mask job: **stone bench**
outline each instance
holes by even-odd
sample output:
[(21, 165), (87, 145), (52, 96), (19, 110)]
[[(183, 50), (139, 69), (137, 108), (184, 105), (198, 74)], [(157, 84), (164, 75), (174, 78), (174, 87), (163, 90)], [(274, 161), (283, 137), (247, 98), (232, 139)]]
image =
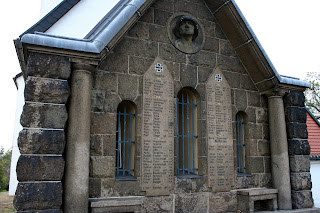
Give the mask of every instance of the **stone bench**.
[(277, 200), (277, 195), (278, 191), (277, 189), (261, 188), (252, 188), (248, 189), (243, 189), (237, 190), (238, 209), (242, 212), (250, 213), (255, 211), (256, 210), (272, 210), (274, 211), (278, 209)]
[(90, 203), (91, 213), (102, 213), (107, 212), (112, 213), (125, 212), (129, 212), (140, 213), (141, 211), (141, 205), (143, 201), (144, 196), (137, 196), (133, 197), (112, 197), (100, 199), (90, 199)]

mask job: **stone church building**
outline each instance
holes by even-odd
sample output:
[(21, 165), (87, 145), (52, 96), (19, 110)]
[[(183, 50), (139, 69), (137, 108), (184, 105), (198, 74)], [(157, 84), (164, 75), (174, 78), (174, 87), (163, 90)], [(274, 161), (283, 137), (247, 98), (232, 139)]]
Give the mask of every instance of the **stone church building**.
[(237, 6), (234, 0), (121, 0), (110, 10), (105, 9), (109, 1), (65, 0), (14, 41), (25, 82), (25, 103), (21, 117), (22, 130), (19, 134), (18, 145), (21, 153), (17, 165), (17, 177), (19, 181), (14, 201), (17, 212), (182, 212), (252, 212), (258, 210), (277, 210), (306, 209), (314, 207), (311, 186), (308, 136), (303, 91), (310, 85), (298, 79), (279, 75)]

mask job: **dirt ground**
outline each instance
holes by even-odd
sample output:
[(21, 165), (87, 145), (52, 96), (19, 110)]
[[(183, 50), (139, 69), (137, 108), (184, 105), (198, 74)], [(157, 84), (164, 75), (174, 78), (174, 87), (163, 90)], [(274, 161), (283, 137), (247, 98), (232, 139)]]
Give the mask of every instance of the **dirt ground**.
[(8, 192), (0, 192), (0, 213), (4, 213), (13, 212), (15, 211), (13, 205), (13, 198), (15, 197), (11, 196), (8, 196)]

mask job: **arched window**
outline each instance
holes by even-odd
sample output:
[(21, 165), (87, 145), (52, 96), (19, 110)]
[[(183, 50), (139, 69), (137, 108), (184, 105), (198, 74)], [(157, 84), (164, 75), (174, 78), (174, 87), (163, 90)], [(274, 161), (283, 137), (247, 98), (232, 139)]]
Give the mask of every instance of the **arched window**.
[(177, 175), (194, 175), (198, 174), (198, 147), (197, 124), (197, 101), (196, 97), (192, 91), (187, 88), (182, 88), (178, 94), (177, 99), (177, 142), (176, 146), (177, 150)]
[(134, 175), (135, 169), (134, 171), (135, 166), (134, 162), (135, 152), (135, 140), (136, 136), (135, 131), (136, 126), (135, 125), (135, 104), (129, 101), (122, 101), (119, 105), (117, 109), (117, 116), (116, 139), (116, 179), (135, 179)]
[(236, 131), (237, 139), (236, 137), (237, 145), (236, 143), (237, 151), (237, 169), (238, 173), (246, 173), (246, 152), (245, 133), (245, 127), (246, 123), (245, 120), (246, 114), (243, 112), (238, 112), (236, 115)]

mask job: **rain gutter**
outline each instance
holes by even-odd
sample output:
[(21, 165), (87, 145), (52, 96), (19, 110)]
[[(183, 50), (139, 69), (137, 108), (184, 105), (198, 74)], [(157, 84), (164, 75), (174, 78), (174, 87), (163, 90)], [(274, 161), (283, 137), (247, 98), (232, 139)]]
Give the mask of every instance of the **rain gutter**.
[(58, 36), (42, 33), (37, 32), (34, 34), (26, 34), (21, 37), (21, 42), (27, 44), (31, 44), (59, 48), (72, 50), (93, 53), (99, 53), (106, 48), (109, 43), (116, 35), (122, 28), (132, 17), (136, 12), (140, 17), (139, 8), (148, 0), (124, 0), (115, 10), (104, 22), (100, 24), (99, 30), (94, 33), (95, 36), (89, 39), (80, 39)]

